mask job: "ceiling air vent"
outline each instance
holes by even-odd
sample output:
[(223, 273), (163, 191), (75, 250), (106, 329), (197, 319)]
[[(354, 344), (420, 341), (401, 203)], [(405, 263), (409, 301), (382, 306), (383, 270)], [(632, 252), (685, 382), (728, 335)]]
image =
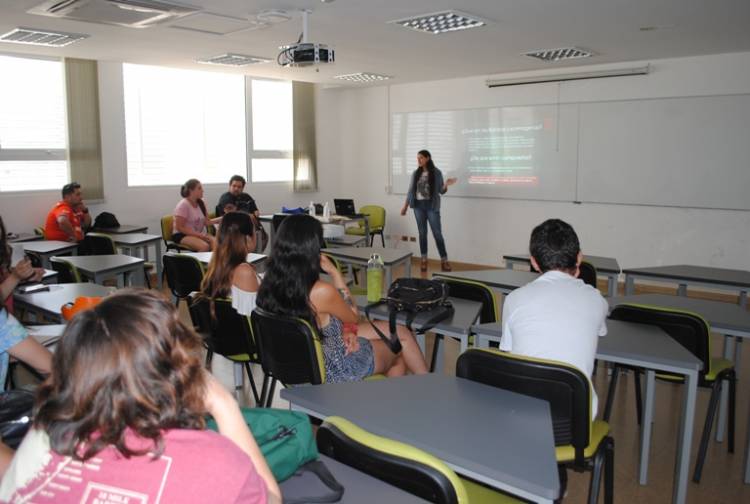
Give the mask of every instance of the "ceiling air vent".
[(332, 77), (335, 79), (342, 80), (359, 83), (368, 83), (381, 81), (388, 80), (394, 78), (391, 76), (378, 74), (367, 72), (360, 72), (358, 73), (339, 75)]
[(272, 59), (233, 53), (225, 53), (225, 54), (197, 60), (198, 63), (221, 65), (239, 67), (254, 64), (269, 63)]
[(569, 47), (565, 48), (560, 48), (534, 51), (528, 52), (523, 55), (547, 62), (555, 62), (563, 60), (575, 59), (591, 57), (595, 53), (576, 47)]
[(30, 14), (41, 15), (95, 23), (116, 25), (134, 28), (143, 28), (169, 21), (201, 11), (203, 9), (157, 0), (49, 0), (27, 11)]
[(28, 28), (17, 28), (0, 36), (0, 41), (5, 42), (32, 45), (52, 47), (63, 47), (78, 41), (89, 37), (89, 35), (83, 34), (77, 34)]
[(485, 26), (489, 22), (476, 16), (453, 10), (435, 13), (415, 16), (388, 22), (395, 24), (411, 29), (422, 32), (434, 34), (438, 34)]

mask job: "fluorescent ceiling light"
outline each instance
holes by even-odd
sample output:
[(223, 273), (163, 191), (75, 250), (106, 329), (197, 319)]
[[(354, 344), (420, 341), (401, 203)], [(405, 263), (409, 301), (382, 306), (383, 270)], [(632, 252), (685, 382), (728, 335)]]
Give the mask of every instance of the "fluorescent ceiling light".
[(86, 34), (78, 34), (38, 29), (19, 27), (0, 36), (0, 41), (4, 42), (51, 47), (62, 47), (84, 39), (90, 36)]
[(414, 30), (427, 33), (437, 34), (479, 27), (486, 25), (487, 21), (476, 16), (453, 10), (449, 10), (440, 12), (410, 17), (389, 22)]
[(227, 53), (207, 58), (196, 60), (198, 63), (211, 64), (229, 66), (245, 66), (255, 64), (267, 63), (273, 60), (261, 57), (245, 55), (233, 53)]
[(568, 47), (564, 48), (548, 49), (528, 52), (523, 55), (547, 62), (554, 62), (563, 60), (583, 58), (591, 57), (595, 53), (576, 47)]
[(393, 78), (393, 76), (384, 75), (367, 72), (359, 72), (357, 73), (339, 75), (332, 77), (335, 79), (344, 80), (352, 82), (363, 83), (367, 83), (388, 80)]
[(519, 78), (497, 79), (486, 79), (486, 85), (491, 88), (497, 87), (528, 84), (576, 80), (622, 76), (643, 75), (650, 73), (650, 65), (640, 67), (634, 67), (606, 70), (597, 70), (576, 72), (552, 74), (546, 75)]

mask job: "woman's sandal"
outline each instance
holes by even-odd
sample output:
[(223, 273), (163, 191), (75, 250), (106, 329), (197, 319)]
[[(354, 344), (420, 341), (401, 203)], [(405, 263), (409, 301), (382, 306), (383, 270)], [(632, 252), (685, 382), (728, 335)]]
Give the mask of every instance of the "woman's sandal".
[(448, 272), (452, 271), (452, 269), (450, 263), (449, 264), (448, 260), (443, 260), (441, 264), (441, 267), (442, 271)]

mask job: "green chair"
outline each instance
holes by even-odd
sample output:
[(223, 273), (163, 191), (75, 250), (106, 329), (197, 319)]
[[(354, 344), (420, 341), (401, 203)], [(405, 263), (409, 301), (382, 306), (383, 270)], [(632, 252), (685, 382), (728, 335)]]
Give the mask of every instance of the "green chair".
[(586, 261), (582, 261), (579, 267), (579, 278), (585, 283), (592, 286), (592, 287), (597, 288), (597, 271), (594, 265)]
[(204, 269), (202, 264), (196, 259), (188, 255), (178, 254), (173, 252), (169, 252), (163, 256), (163, 268), (167, 279), (167, 283), (175, 300), (175, 306), (179, 305), (180, 300), (187, 300), (192, 292), (200, 291), (200, 287), (204, 274)]
[(35, 228), (34, 227), (34, 231), (35, 235), (40, 236), (44, 239), (46, 239), (45, 230), (44, 226), (40, 226)]
[(180, 245), (172, 240), (173, 232), (173, 225), (174, 215), (167, 215), (162, 217), (160, 222), (161, 228), (162, 237), (164, 241), (165, 245), (167, 251), (171, 250), (180, 251), (191, 251), (191, 249)]
[[(591, 382), (580, 370), (566, 363), (520, 356), (492, 349), (469, 349), (459, 357), (456, 369), (457, 376), (518, 393), (546, 400), (550, 405), (556, 450), (556, 457), (561, 469), (570, 468), (577, 471), (592, 470), (589, 492), (588, 504), (597, 504), (602, 471), (604, 475), (604, 504), (613, 504), (614, 464), (614, 440), (609, 435), (610, 429), (607, 422), (600, 420), (591, 421)], [(561, 496), (564, 492), (566, 472), (561, 470)]]
[(316, 437), (319, 452), (338, 461), (432, 503), (447, 504), (461, 504), (502, 503), (521, 502), (511, 497), (460, 477), (442, 461), (433, 455), (407, 444), (370, 433), (346, 419), (334, 416), (326, 418), (319, 428)]
[[(458, 279), (446, 277), (438, 277), (438, 279), (444, 282), (449, 286), (449, 296), (482, 303), (482, 308), (479, 317), (479, 323), (488, 323), (497, 322), (500, 318), (495, 296), (492, 290), (486, 285), (480, 282), (462, 279)], [(435, 341), (430, 364), (430, 371), (434, 372), (439, 348), (443, 335), (439, 334), (435, 334)]]
[(50, 258), (50, 265), (54, 271), (58, 272), (58, 283), (81, 283), (82, 279), (79, 272), (75, 266), (69, 262), (63, 257), (59, 257), (55, 256)]
[[(718, 406), (722, 385), (725, 381), (729, 387), (728, 446), (729, 454), (734, 452), (736, 394), (736, 374), (733, 362), (723, 358), (712, 357), (711, 346), (710, 326), (704, 318), (693, 312), (672, 309), (656, 306), (633, 304), (624, 304), (616, 306), (609, 316), (612, 319), (658, 326), (684, 347), (700, 359), (703, 365), (698, 377), (698, 386), (711, 389), (709, 404), (693, 476), (693, 481), (697, 483), (700, 481), (714, 419)], [(616, 384), (616, 374), (620, 366), (615, 366), (610, 383), (604, 416), (609, 417)], [(679, 375), (658, 373), (657, 378), (677, 383), (684, 383), (684, 378)], [(635, 368), (635, 376), (641, 371)]]
[[(115, 243), (111, 235), (95, 232), (88, 232), (85, 236), (79, 248), (86, 251), (86, 255), (114, 255), (118, 253)], [(144, 275), (147, 287), (151, 289), (150, 277), (150, 273), (154, 268), (154, 264), (149, 262), (144, 262)]]
[[(386, 221), (386, 213), (385, 208), (375, 205), (367, 205), (359, 208), (359, 213), (366, 215), (368, 220), (370, 236), (370, 241), (369, 245), (372, 246), (375, 235), (380, 235), (382, 246), (385, 247), (384, 236), (384, 229)], [(360, 220), (358, 227), (348, 227), (346, 230), (346, 234), (362, 236), (365, 234), (365, 228), (364, 223)]]
[(268, 386), (268, 376), (264, 376), (262, 391), (259, 395), (249, 364), (260, 364), (256, 343), (252, 331), (249, 317), (241, 315), (233, 308), (231, 299), (219, 299), (211, 300), (201, 296), (196, 296), (189, 308), (192, 321), (197, 331), (204, 336), (204, 343), (207, 350), (206, 365), (210, 368), (211, 358), (214, 353), (221, 355), (234, 363), (235, 367), (240, 367), (239, 372), (235, 372), (235, 390), (238, 395), (243, 386), (242, 367), (246, 371), (256, 405), (261, 406), (265, 405), (265, 396)]

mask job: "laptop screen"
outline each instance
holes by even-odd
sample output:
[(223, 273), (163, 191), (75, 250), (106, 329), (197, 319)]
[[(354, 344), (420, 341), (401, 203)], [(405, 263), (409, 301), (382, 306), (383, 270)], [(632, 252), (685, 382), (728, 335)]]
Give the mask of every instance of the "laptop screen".
[(345, 216), (354, 215), (356, 212), (354, 205), (353, 199), (334, 199), (334, 203), (336, 214)]

